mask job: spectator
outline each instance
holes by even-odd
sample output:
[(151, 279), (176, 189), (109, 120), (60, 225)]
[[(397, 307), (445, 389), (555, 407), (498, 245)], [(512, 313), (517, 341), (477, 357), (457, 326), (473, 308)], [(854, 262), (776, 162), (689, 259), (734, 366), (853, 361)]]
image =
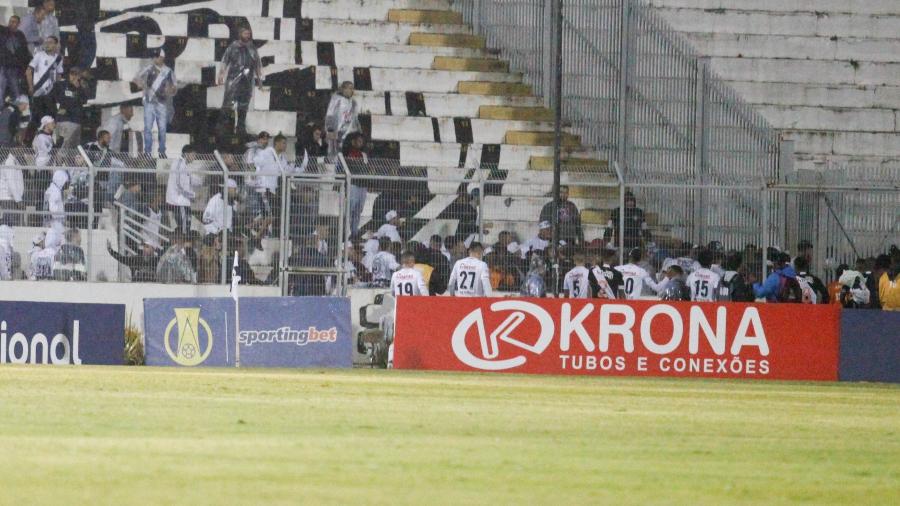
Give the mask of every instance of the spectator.
[(352, 82), (346, 81), (341, 84), (339, 92), (332, 95), (327, 111), (325, 120), (326, 138), (328, 142), (328, 156), (335, 156), (343, 145), (345, 140), (350, 134), (360, 132), (361, 128), (358, 119), (358, 104), (354, 98), (354, 86)]
[(54, 258), (53, 271), (53, 275), (54, 279), (62, 281), (86, 281), (85, 253), (81, 247), (81, 241), (79, 229), (72, 228), (65, 231), (65, 243), (61, 245)]
[(324, 135), (322, 127), (318, 125), (313, 125), (310, 134), (309, 140), (303, 147), (310, 158), (317, 158), (327, 156), (329, 147)]
[(0, 281), (5, 280), (10, 280), (14, 279), (14, 272), (13, 267), (15, 251), (13, 246), (14, 236), (14, 232), (10, 226), (3, 224), (0, 227)]
[(372, 262), (373, 286), (382, 287), (389, 287), (392, 274), (400, 267), (397, 261), (397, 256), (399, 253), (399, 242), (392, 242), (390, 238), (382, 236), (379, 240), (379, 251), (374, 256)]
[[(252, 95), (253, 85), (262, 86), (261, 60), (252, 39), (252, 33), (249, 27), (241, 27), (239, 31), (239, 39), (231, 43), (223, 55), (217, 81), (217, 85), (225, 84), (225, 89), (222, 110), (235, 109), (237, 122), (234, 133), (242, 137), (246, 134), (246, 115)], [(231, 131), (227, 115), (222, 114), (221, 132)]]
[(58, 42), (60, 35), (58, 21), (55, 15), (55, 0), (44, 0), (41, 4), (35, 7), (33, 11), (25, 16), (21, 22), (20, 28), (25, 36), (29, 50), (32, 55), (36, 53), (47, 38), (54, 37)]
[(233, 179), (229, 178), (225, 185), (228, 197), (228, 203), (227, 207), (222, 189), (214, 194), (210, 199), (203, 213), (202, 217), (204, 229), (207, 235), (218, 235), (223, 230), (227, 228), (229, 232), (233, 232), (233, 217), (237, 195), (237, 182)]
[[(161, 230), (164, 221), (166, 208), (165, 203), (165, 194), (157, 188), (151, 191), (149, 204), (146, 205), (146, 217), (144, 220), (144, 227), (142, 235), (143, 241), (158, 250), (162, 248), (161, 239), (162, 239)], [(176, 227), (166, 227), (170, 229)]]
[(31, 270), (29, 279), (34, 280), (48, 280), (53, 279), (53, 265), (56, 254), (62, 242), (63, 237), (62, 226), (58, 225), (50, 228), (40, 236), (36, 237), (32, 242), (36, 247), (32, 249), (31, 262)]
[[(802, 257), (806, 259), (807, 265), (811, 265), (813, 260), (813, 246), (811, 242), (807, 240), (801, 240), (798, 244), (797, 249), (798, 253), (798, 257)], [(799, 270), (795, 264), (795, 270)]]
[(18, 226), (22, 223), (21, 213), (25, 209), (24, 205), (25, 183), (24, 175), (21, 168), (22, 162), (11, 152), (5, 159), (3, 166), (0, 166), (0, 225)]
[(882, 305), (880, 298), (880, 281), (883, 275), (889, 271), (891, 267), (891, 257), (885, 254), (881, 254), (875, 260), (872, 272), (867, 274), (866, 279), (866, 287), (870, 293), (870, 300), (869, 307), (873, 309), (881, 309)]
[(191, 238), (189, 234), (179, 234), (174, 237), (172, 246), (166, 251), (158, 261), (156, 277), (158, 282), (168, 284), (193, 283), (195, 279), (196, 274), (188, 252), (191, 247)]
[[(558, 203), (559, 233), (559, 238), (570, 245), (580, 245), (583, 241), (583, 232), (581, 224), (580, 212), (575, 204), (568, 200), (569, 196), (569, 187), (564, 185), (560, 187), (560, 199)], [(539, 221), (552, 223), (553, 217), (554, 202), (552, 201), (544, 205), (540, 213)]]
[(753, 286), (755, 298), (765, 298), (767, 302), (792, 302), (797, 303), (802, 302), (802, 291), (796, 279), (796, 272), (790, 264), (790, 256), (784, 253), (776, 253), (774, 259), (773, 271), (765, 280), (762, 284), (755, 282)]
[(541, 221), (538, 226), (539, 227), (538, 234), (524, 243), (520, 249), (520, 252), (523, 259), (527, 259), (528, 254), (538, 251), (545, 251), (550, 246), (550, 242), (552, 239), (552, 228), (550, 223), (546, 221)]
[(753, 302), (755, 298), (752, 285), (747, 283), (741, 270), (743, 258), (741, 253), (737, 252), (733, 252), (726, 257), (725, 264), (725, 273), (719, 288), (719, 300), (723, 301), (742, 302)]
[(109, 149), (114, 152), (123, 152), (127, 153), (129, 150), (129, 140), (128, 135), (130, 131), (130, 121), (133, 116), (133, 106), (126, 104), (119, 105), (119, 112), (109, 117), (100, 129), (108, 131), (110, 136), (109, 145)]
[(300, 171), (287, 161), (285, 153), (287, 145), (286, 138), (280, 133), (274, 137), (273, 145), (257, 153), (254, 162), (256, 169), (256, 189), (263, 201), (266, 216), (272, 217), (272, 230), (278, 230), (280, 222), (281, 196), (278, 190), (280, 180), (283, 175), (296, 173)]
[(68, 72), (68, 80), (57, 82), (53, 91), (54, 99), (58, 105), (56, 134), (63, 139), (62, 147), (68, 149), (74, 149), (80, 144), (82, 125), (84, 114), (84, 105), (87, 101), (81, 79), (82, 71), (76, 67), (71, 67)]
[(157, 249), (146, 240), (141, 245), (141, 252), (137, 255), (124, 255), (112, 249), (112, 245), (106, 240), (106, 251), (121, 264), (127, 267), (131, 270), (131, 281), (138, 283), (156, 283), (156, 268), (159, 263), (159, 254)]
[(667, 281), (664, 288), (659, 293), (660, 300), (671, 301), (686, 301), (693, 300), (694, 294), (699, 295), (703, 293), (692, 292), (685, 280), (684, 270), (678, 265), (671, 265), (665, 273)]
[(97, 49), (96, 34), (96, 23), (99, 18), (100, 12), (100, 0), (80, 0), (78, 8), (74, 11), (74, 22), (77, 34), (77, 59), (72, 62), (80, 68), (90, 69), (96, 56)]
[(158, 153), (160, 158), (166, 158), (166, 136), (173, 98), (177, 92), (177, 83), (173, 70), (165, 64), (165, 52), (161, 49), (156, 52), (151, 62), (140, 70), (132, 81), (139, 89), (143, 90), (144, 125), (143, 140), (143, 151), (148, 155), (152, 153), (153, 141), (153, 128), (155, 124), (158, 131)]
[(516, 291), (521, 287), (520, 279), (524, 266), (518, 254), (519, 243), (515, 242), (511, 233), (503, 230), (498, 236), (498, 240), (494, 245), (492, 251), (485, 256), (485, 261), (489, 266), (491, 271), (492, 287), (502, 291)]
[(539, 252), (535, 252), (531, 256), (529, 270), (525, 277), (520, 294), (525, 297), (529, 297), (542, 298), (546, 296), (545, 276), (547, 271), (546, 264), (542, 256)]
[[(221, 272), (221, 236), (217, 233), (208, 233), (203, 239), (198, 259), (198, 283), (205, 284), (215, 284), (219, 283)], [(243, 281), (243, 276), (240, 277)]]
[(32, 56), (25, 35), (19, 30), (20, 18), (14, 15), (9, 18), (8, 26), (0, 32), (0, 104), (4, 101), (8, 91), (13, 98), (19, 97), (24, 91), (19, 81), (24, 77), (23, 72), (31, 60)]
[[(296, 267), (327, 268), (332, 266), (327, 258), (318, 251), (317, 247), (318, 239), (313, 235), (308, 235), (297, 241), (299, 246), (288, 262), (289, 266)], [(302, 274), (292, 274), (288, 276), (288, 294), (295, 296), (321, 296), (327, 294), (326, 284), (328, 276), (320, 273)]]
[(707, 249), (699, 251), (698, 260), (699, 268), (693, 271), (687, 278), (687, 286), (689, 290), (689, 300), (698, 301), (712, 302), (717, 300), (721, 281), (720, 276), (711, 269), (714, 256), (713, 252)]
[(393, 242), (403, 242), (397, 227), (401, 225), (402, 221), (396, 210), (389, 210), (384, 216), (385, 222), (377, 231), (376, 235), (380, 237), (387, 237)]
[(31, 143), (35, 153), (35, 165), (38, 167), (48, 167), (50, 164), (54, 147), (53, 135), (56, 128), (55, 120), (50, 116), (45, 116), (41, 119), (39, 131)]
[[(651, 237), (643, 210), (637, 207), (635, 196), (630, 192), (626, 192), (625, 199), (624, 232), (624, 247), (628, 249), (639, 247), (642, 240), (649, 241)], [(607, 225), (607, 230), (606, 239), (612, 243), (617, 244), (619, 240), (620, 208), (614, 208), (611, 214), (611, 217)]]
[(879, 279), (879, 298), (882, 310), (895, 311), (900, 311), (900, 257), (894, 256), (892, 269), (883, 273)]
[(428, 248), (423, 253), (423, 258), (424, 262), (433, 268), (431, 275), (428, 281), (429, 288), (429, 292), (434, 295), (441, 294), (446, 291), (451, 269), (448, 257), (442, 251), (443, 241), (440, 235), (433, 235), (430, 239)]
[(622, 287), (624, 282), (622, 274), (617, 270), (613, 266), (616, 260), (616, 251), (609, 249), (605, 249), (600, 252), (596, 265), (591, 270), (589, 279), (593, 293), (593, 297), (604, 299), (616, 299), (620, 288)]
[(866, 308), (869, 306), (871, 294), (867, 288), (865, 277), (861, 272), (854, 270), (846, 269), (842, 273), (839, 279), (841, 290), (839, 297), (841, 304), (844, 308)]
[(797, 273), (798, 284), (800, 283), (805, 303), (821, 304), (825, 304), (829, 303), (829, 297), (828, 290), (821, 279), (809, 273), (809, 256), (801, 254), (794, 259), (794, 268)]
[(166, 188), (166, 203), (175, 215), (176, 228), (180, 233), (185, 234), (191, 229), (191, 207), (196, 194), (194, 187), (200, 184), (200, 177), (192, 173), (189, 165), (195, 160), (196, 152), (192, 145), (185, 145), (182, 149), (182, 156), (174, 161), (170, 167)]
[(63, 74), (63, 59), (58, 50), (58, 39), (54, 37), (48, 37), (44, 42), (41, 50), (36, 51), (25, 73), (29, 93), (32, 97), (31, 107), (32, 125), (36, 125), (36, 122), (48, 116), (53, 117), (56, 113), (56, 104), (53, 92), (56, 83)]
[(270, 138), (269, 133), (265, 131), (260, 131), (256, 140), (246, 144), (247, 149), (246, 150), (243, 157), (244, 163), (249, 164), (247, 165), (253, 164), (256, 157), (260, 152), (266, 150), (269, 144)]
[(69, 182), (69, 178), (68, 173), (64, 170), (56, 170), (53, 174), (51, 183), (44, 192), (44, 210), (49, 213), (49, 217), (48, 226), (52, 226), (55, 224), (63, 225), (65, 222), (64, 192)]
[[(346, 172), (352, 175), (368, 175), (368, 156), (365, 150), (365, 138), (360, 134), (354, 133), (348, 135), (343, 151), (344, 159), (349, 167), (339, 166), (339, 172)], [(366, 202), (368, 191), (365, 185), (356, 180), (356, 184), (351, 183), (349, 190), (350, 210), (350, 229), (351, 237), (358, 237), (361, 217)]]
[(22, 95), (16, 98), (14, 102), (3, 107), (0, 111), (0, 148), (10, 148), (21, 145), (22, 137), (24, 132), (20, 132), (20, 127), (22, 123), (22, 119), (26, 114), (29, 108), (29, 101), (26, 96)]
[(146, 214), (145, 210), (145, 206), (141, 199), (142, 187), (142, 178), (140, 174), (129, 174), (124, 183), (124, 189), (118, 201), (124, 206), (140, 214)]
[(658, 283), (654, 281), (644, 267), (640, 266), (643, 256), (643, 254), (640, 248), (634, 248), (629, 254), (629, 261), (626, 265), (614, 267), (622, 274), (625, 298), (629, 300), (635, 300), (644, 295), (644, 287), (646, 286), (654, 292), (659, 293), (664, 290), (670, 278), (665, 279)]

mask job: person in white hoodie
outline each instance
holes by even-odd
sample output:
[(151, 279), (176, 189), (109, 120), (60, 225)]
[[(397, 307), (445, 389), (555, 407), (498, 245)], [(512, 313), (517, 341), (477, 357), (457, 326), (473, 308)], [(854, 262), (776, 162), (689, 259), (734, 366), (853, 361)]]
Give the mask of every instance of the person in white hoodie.
[(166, 187), (166, 204), (170, 206), (175, 216), (176, 230), (185, 235), (190, 230), (191, 222), (191, 206), (196, 194), (194, 187), (200, 180), (189, 171), (189, 164), (194, 161), (196, 150), (190, 145), (185, 145), (182, 149), (182, 156), (174, 161), (171, 165)]
[(44, 194), (44, 210), (50, 213), (47, 225), (51, 226), (55, 224), (62, 226), (64, 225), (66, 214), (65, 215), (64, 192), (69, 180), (68, 173), (64, 170), (56, 170), (53, 174), (51, 182)]
[(31, 269), (30, 280), (46, 280), (53, 279), (53, 266), (54, 260), (59, 248), (63, 242), (64, 229), (62, 225), (58, 224), (53, 224), (46, 232), (40, 249), (34, 248), (31, 257)]
[(304, 172), (307, 159), (304, 158), (302, 165), (298, 167), (288, 162), (285, 153), (287, 145), (287, 139), (280, 133), (273, 138), (273, 145), (257, 153), (253, 161), (256, 168), (256, 190), (262, 198), (265, 208), (265, 214), (273, 219), (272, 230), (278, 230), (280, 213), (280, 192), (278, 191), (280, 178), (284, 175), (297, 174)]
[(17, 226), (21, 224), (21, 216), (17, 212), (24, 210), (23, 200), (25, 187), (24, 182), (24, 175), (16, 156), (10, 153), (0, 168), (0, 223), (6, 224), (12, 226)]
[(15, 252), (13, 245), (14, 235), (12, 228), (7, 225), (0, 225), (0, 280), (12, 280), (14, 275), (14, 270), (13, 268)]
[(219, 234), (222, 230), (227, 228), (230, 233), (233, 229), (233, 217), (235, 204), (235, 200), (237, 195), (237, 182), (233, 179), (229, 178), (225, 185), (228, 197), (228, 205), (226, 206), (223, 190), (218, 192), (210, 198), (202, 216), (204, 229), (206, 234)]
[(328, 143), (328, 157), (334, 157), (339, 153), (346, 137), (350, 134), (361, 130), (358, 118), (359, 110), (358, 104), (353, 97), (355, 92), (353, 82), (346, 81), (341, 84), (339, 92), (334, 94), (331, 99), (328, 107), (325, 120), (326, 136)]

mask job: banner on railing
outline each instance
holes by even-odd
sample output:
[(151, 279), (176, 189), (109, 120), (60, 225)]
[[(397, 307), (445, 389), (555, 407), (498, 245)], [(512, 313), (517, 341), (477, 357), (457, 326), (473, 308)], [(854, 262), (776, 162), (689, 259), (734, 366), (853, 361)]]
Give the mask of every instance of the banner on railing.
[(121, 304), (89, 304), (26, 302), (0, 302), (0, 364), (7, 363), (94, 365), (123, 365), (124, 359), (125, 306)]
[(812, 305), (619, 301), (556, 299), (495, 299), (428, 297), (405, 297), (398, 300), (394, 346), (394, 363), (396, 368), (462, 371), (501, 371), (517, 373), (782, 379), (797, 380), (838, 380), (839, 308), (834, 305)]
[(350, 308), (349, 299), (334, 297), (262, 297), (240, 299), (240, 329), (235, 326), (235, 301), (230, 298), (200, 298), (144, 299), (146, 365), (175, 366), (215, 366), (226, 367), (235, 365), (235, 338), (240, 339), (241, 366), (250, 367), (352, 367)]

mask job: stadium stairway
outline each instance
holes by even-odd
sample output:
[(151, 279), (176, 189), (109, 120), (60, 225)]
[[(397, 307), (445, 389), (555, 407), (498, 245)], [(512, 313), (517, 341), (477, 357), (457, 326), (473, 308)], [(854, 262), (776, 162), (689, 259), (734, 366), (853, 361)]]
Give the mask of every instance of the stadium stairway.
[(841, 0), (647, 0), (673, 27), (687, 37), (700, 54), (708, 58), (712, 68), (776, 127), (783, 130), (786, 138), (795, 140), (796, 164), (797, 168), (814, 168), (828, 162), (877, 166), (900, 163), (900, 3), (896, 0), (871, 0), (852, 2)]
[[(459, 177), (478, 164), (493, 166), (483, 204), (491, 219), (489, 241), (501, 230), (515, 230), (523, 241), (536, 234), (539, 211), (547, 201), (552, 178), (553, 116), (525, 83), (462, 20), (446, 0), (214, 0), (202, 2), (149, 2), (141, 0), (101, 0), (96, 31), (98, 51), (92, 67), (100, 112), (88, 120), (85, 130), (92, 131), (123, 102), (136, 105), (130, 128), (140, 133), (144, 125), (139, 93), (128, 83), (155, 48), (163, 48), (174, 66), (180, 89), (175, 101), (175, 116), (166, 139), (171, 157), (187, 142), (228, 152), (242, 152), (247, 139), (215, 136), (215, 126), (221, 117), (223, 87), (214, 84), (222, 55), (242, 25), (250, 25), (263, 63), (264, 87), (255, 91), (246, 120), (249, 134), (264, 130), (289, 136), (289, 154), (293, 155), (295, 140), (307, 137), (310, 123), (321, 123), (331, 94), (343, 80), (354, 81), (362, 113), (359, 120), (371, 140), (370, 156), (399, 160), (400, 164), (427, 167), (429, 179)], [(597, 152), (584, 148), (576, 135), (564, 134), (564, 183), (572, 184), (572, 200), (584, 211), (585, 233), (588, 240), (601, 236), (618, 195), (614, 189), (578, 187), (579, 182), (613, 181), (614, 177)], [(77, 57), (78, 41), (72, 15), (77, 1), (57, 1), (63, 42), (70, 60)], [(425, 205), (416, 217), (434, 221), (443, 208)], [(433, 194), (444, 193), (442, 203), (450, 197), (437, 181), (428, 183)], [(370, 195), (362, 221), (369, 220), (375, 195)]]

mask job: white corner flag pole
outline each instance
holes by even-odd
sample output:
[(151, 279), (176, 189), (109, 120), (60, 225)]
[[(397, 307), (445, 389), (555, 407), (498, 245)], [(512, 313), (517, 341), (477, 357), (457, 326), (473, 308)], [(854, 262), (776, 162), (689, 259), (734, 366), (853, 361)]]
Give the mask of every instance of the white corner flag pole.
[(237, 275), (238, 259), (238, 252), (235, 251), (232, 271), (231, 294), (235, 302), (235, 331), (236, 335), (235, 340), (235, 367), (240, 367), (240, 343), (239, 304), (239, 299), (238, 288), (241, 278)]

